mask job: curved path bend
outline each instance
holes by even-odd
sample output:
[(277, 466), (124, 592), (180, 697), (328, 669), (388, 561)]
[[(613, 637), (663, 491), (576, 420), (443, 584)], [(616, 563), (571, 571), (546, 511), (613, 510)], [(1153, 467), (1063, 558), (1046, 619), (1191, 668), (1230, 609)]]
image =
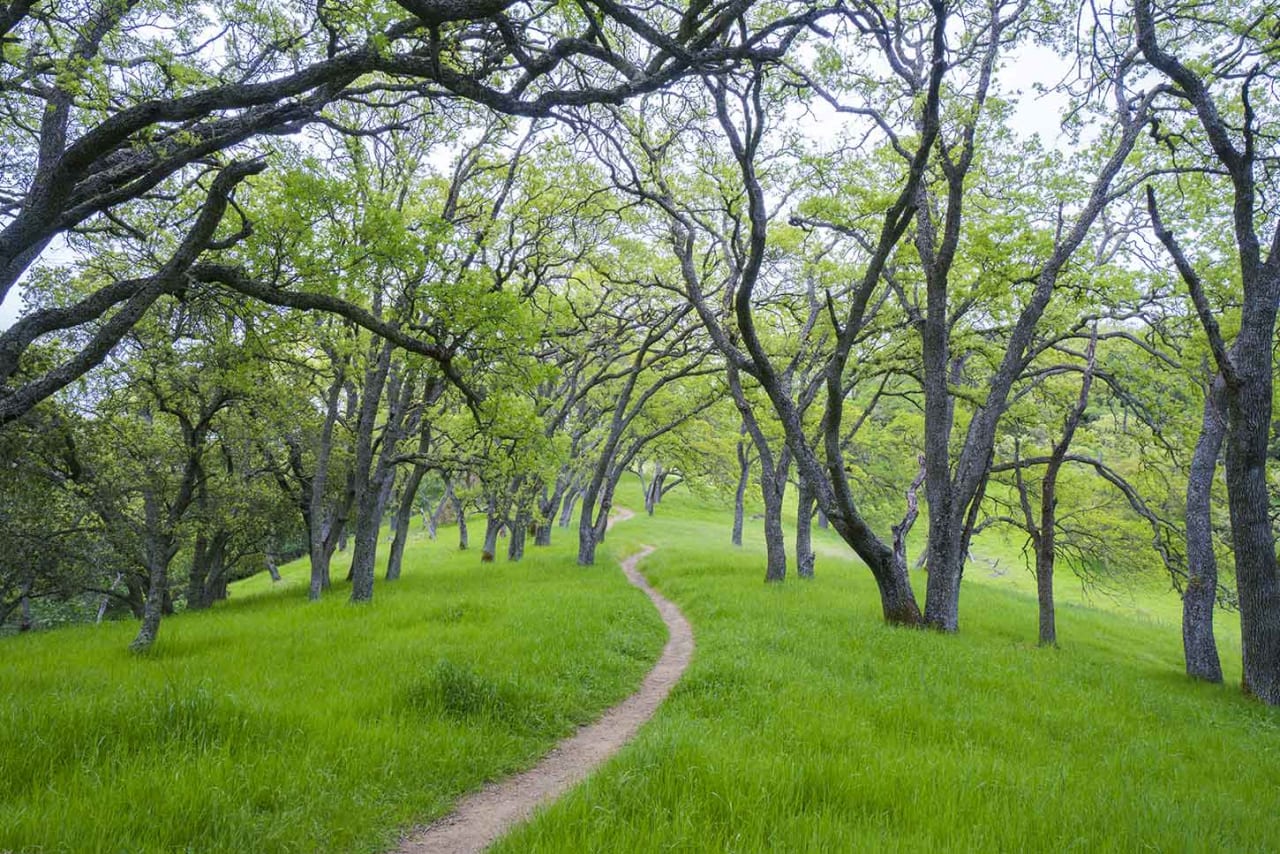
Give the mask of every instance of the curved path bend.
[[(530, 770), (488, 785), (460, 800), (452, 812), (405, 839), (396, 854), (453, 854), (482, 851), (507, 832), (530, 817), (536, 809), (553, 801), (585, 778), (633, 738), (641, 726), (651, 718), (689, 665), (695, 647), (691, 627), (677, 606), (655, 591), (637, 568), (638, 562), (655, 550), (649, 546), (622, 561), (622, 569), (630, 583), (644, 591), (657, 608), (670, 634), (657, 664), (651, 669), (637, 692), (605, 712), (602, 717), (561, 742)], [(609, 524), (629, 518), (634, 514), (621, 508)]]

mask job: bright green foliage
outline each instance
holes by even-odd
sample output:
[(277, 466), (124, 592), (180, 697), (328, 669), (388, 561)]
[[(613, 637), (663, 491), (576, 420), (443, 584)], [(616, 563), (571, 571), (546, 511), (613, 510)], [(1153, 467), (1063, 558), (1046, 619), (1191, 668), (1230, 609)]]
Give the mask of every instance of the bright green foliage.
[(442, 541), (430, 544), (415, 527), (401, 581), (381, 588), (373, 606), (353, 610), (341, 595), (307, 605), (305, 561), (284, 568), (283, 590), (272, 591), (264, 574), (232, 590), (232, 601), (210, 613), (170, 618), (152, 652), (141, 659), (125, 652), (133, 624), (118, 623), (5, 639), (0, 668), (0, 850), (255, 851), (378, 851), (395, 841), (399, 828), (440, 815), (464, 791), (529, 764), (559, 739), (635, 688), (663, 643), (663, 627), (646, 599), (616, 572), (580, 570), (565, 547), (531, 554), (520, 566), (477, 566), (474, 553), (456, 553)]

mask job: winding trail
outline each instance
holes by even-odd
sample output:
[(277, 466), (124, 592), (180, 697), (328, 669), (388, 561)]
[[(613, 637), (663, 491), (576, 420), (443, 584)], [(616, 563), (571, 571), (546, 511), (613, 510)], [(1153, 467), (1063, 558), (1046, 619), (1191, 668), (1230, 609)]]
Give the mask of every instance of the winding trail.
[[(690, 624), (674, 604), (655, 591), (637, 568), (639, 562), (655, 550), (647, 547), (622, 561), (622, 569), (630, 583), (644, 591), (657, 608), (670, 634), (657, 664), (651, 669), (637, 692), (605, 712), (602, 717), (561, 742), (530, 770), (488, 785), (460, 800), (452, 812), (405, 839), (396, 854), (457, 854), (482, 851), (504, 834), (530, 817), (537, 808), (551, 802), (586, 777), (632, 739), (642, 725), (650, 719), (689, 665), (695, 645)], [(633, 517), (634, 513), (619, 507), (608, 525)]]

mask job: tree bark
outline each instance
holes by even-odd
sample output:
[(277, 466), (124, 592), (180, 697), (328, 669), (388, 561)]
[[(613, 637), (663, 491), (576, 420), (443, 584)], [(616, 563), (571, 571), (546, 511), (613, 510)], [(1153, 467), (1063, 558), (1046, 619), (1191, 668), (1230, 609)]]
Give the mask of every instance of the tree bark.
[(528, 509), (522, 505), (517, 509), (511, 527), (510, 536), (508, 540), (508, 550), (507, 557), (508, 561), (517, 562), (523, 558), (528, 529), (530, 525), (530, 515)]
[(505, 521), (499, 511), (496, 497), (490, 496), (489, 501), (481, 560), (483, 562), (492, 562), (495, 558), (498, 535)]
[(129, 648), (134, 652), (144, 652), (150, 649), (157, 637), (163, 614), (168, 584), (167, 570), (174, 551), (171, 539), (165, 535), (156, 533), (160, 512), (156, 498), (149, 490), (144, 499), (149, 531), (145, 543), (145, 553), (148, 575), (147, 589), (140, 628)]
[[(740, 438), (737, 444), (737, 456), (739, 471), (735, 494), (734, 518), (731, 536), (731, 541), (734, 546), (742, 547), (742, 543), (745, 509), (745, 496), (749, 480), (750, 470), (750, 460), (748, 446), (744, 439)], [(741, 427), (741, 432), (745, 434), (746, 429), (745, 424)]]
[(564, 528), (570, 528), (572, 524), (572, 517), (576, 505), (582, 496), (582, 491), (576, 487), (571, 487), (562, 507), (559, 520), (559, 527)]
[(356, 526), (354, 551), (349, 576), (352, 583), (350, 601), (354, 603), (368, 601), (372, 598), (377, 540), (381, 520), (376, 513), (381, 486), (374, 458), (374, 433), (379, 410), (392, 361), (392, 345), (388, 342), (371, 345), (369, 349), (369, 363), (365, 370), (359, 414), (356, 426), (354, 465)]
[(459, 541), (459, 550), (466, 550), (469, 546), (469, 534), (467, 524), (467, 519), (463, 502), (456, 493), (450, 490), (451, 500), (453, 504), (458, 525)]
[(559, 513), (562, 504), (570, 487), (570, 480), (562, 473), (556, 480), (554, 487), (549, 490), (543, 486), (543, 496), (539, 502), (539, 514), (536, 525), (535, 545), (542, 547), (551, 545), (554, 520)]
[(783, 502), (787, 480), (786, 468), (780, 465), (776, 468), (762, 473), (761, 487), (765, 511), (764, 530), (767, 557), (765, 579), (766, 583), (781, 582), (785, 580), (787, 567), (787, 554), (782, 519)]
[(814, 501), (813, 494), (802, 477), (798, 484), (798, 503), (796, 525), (796, 553), (797, 577), (804, 579), (810, 579), (814, 577), (815, 556), (812, 547), (812, 528)]
[(1270, 497), (1266, 475), (1273, 402), (1273, 345), (1280, 290), (1280, 228), (1273, 225), (1265, 261), (1258, 232), (1255, 131), (1252, 106), (1247, 103), (1251, 75), (1241, 90), (1244, 118), (1242, 138), (1237, 142), (1236, 129), (1224, 119), (1204, 78), (1159, 43), (1154, 11), (1149, 0), (1135, 0), (1133, 16), (1139, 49), (1150, 64), (1175, 83), (1206, 133), (1216, 159), (1230, 177), (1232, 188), (1232, 223), (1243, 292), (1239, 330), (1229, 353), (1215, 313), (1207, 299), (1198, 274), (1159, 217), (1153, 188), (1147, 186), (1148, 206), (1155, 233), (1167, 249), (1189, 290), (1226, 388), (1227, 419), (1225, 467), (1240, 607), (1244, 690), (1270, 705), (1280, 705), (1280, 576), (1276, 562), (1274, 533), (1269, 516)]
[(225, 597), (227, 548), (231, 539), (231, 532), (220, 528), (210, 537), (203, 532), (197, 535), (193, 552), (192, 566), (188, 581), (187, 605), (190, 610), (203, 610)]
[(1221, 684), (1223, 676), (1213, 628), (1217, 589), (1217, 567), (1212, 534), (1211, 511), (1212, 484), (1226, 429), (1225, 390), (1223, 380), (1218, 375), (1207, 388), (1201, 429), (1190, 465), (1186, 498), (1186, 541), (1188, 577), (1183, 596), (1183, 636), (1186, 671), (1190, 677)]
[(1272, 411), (1271, 358), (1275, 313), (1274, 303), (1252, 311), (1247, 304), (1233, 355), (1239, 376), (1234, 388), (1228, 385), (1228, 424), (1226, 438), (1226, 470), (1241, 618), (1244, 689), (1270, 705), (1280, 705), (1280, 580), (1277, 576), (1274, 535), (1269, 514), (1269, 493), (1266, 470)]

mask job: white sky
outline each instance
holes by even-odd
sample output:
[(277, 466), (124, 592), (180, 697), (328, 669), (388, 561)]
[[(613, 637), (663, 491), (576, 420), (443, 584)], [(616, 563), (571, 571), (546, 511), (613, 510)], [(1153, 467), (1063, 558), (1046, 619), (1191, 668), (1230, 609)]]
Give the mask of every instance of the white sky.
[(20, 292), (21, 287), (14, 287), (0, 305), (0, 330), (6, 329), (17, 319), (21, 312), (22, 304)]

